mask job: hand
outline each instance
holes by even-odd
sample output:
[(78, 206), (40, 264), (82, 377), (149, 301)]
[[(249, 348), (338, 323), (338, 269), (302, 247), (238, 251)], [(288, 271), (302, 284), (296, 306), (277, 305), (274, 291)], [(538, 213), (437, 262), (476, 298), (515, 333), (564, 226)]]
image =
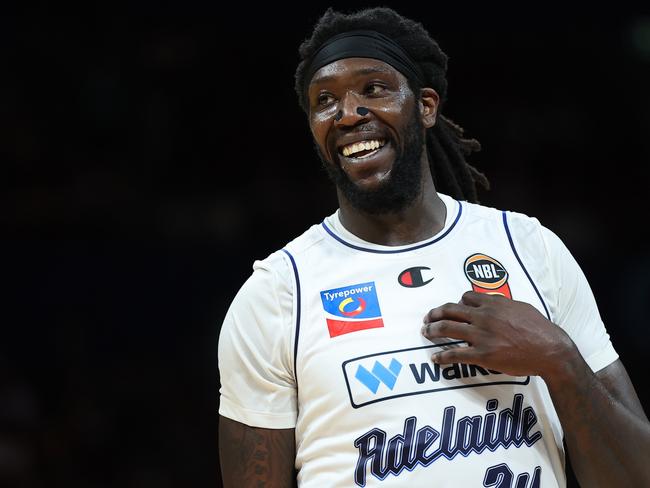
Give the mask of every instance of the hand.
[(574, 343), (562, 329), (548, 320), (530, 304), (506, 298), (500, 295), (483, 294), (471, 291), (464, 293), (459, 303), (448, 303), (429, 311), (425, 317), (422, 333), (427, 339), (448, 338), (466, 341), (469, 347), (455, 348), (435, 353), (432, 357), (433, 362), (445, 364), (456, 363), (474, 364), (486, 368), (499, 371), (514, 376), (525, 376), (532, 375), (545, 376), (562, 368), (564, 364), (578, 353)]

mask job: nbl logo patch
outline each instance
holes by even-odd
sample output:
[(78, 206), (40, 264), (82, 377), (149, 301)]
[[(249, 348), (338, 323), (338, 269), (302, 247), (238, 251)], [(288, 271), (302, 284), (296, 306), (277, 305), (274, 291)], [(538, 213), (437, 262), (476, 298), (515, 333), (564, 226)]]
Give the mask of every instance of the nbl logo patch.
[(321, 299), (326, 316), (326, 320), (330, 337), (335, 337), (341, 335), (367, 329), (384, 327), (374, 281), (324, 291), (320, 291)]
[(473, 291), (489, 294), (499, 294), (512, 299), (510, 288), (507, 282), (509, 276), (504, 266), (498, 261), (491, 257), (481, 253), (476, 253), (467, 258), (464, 265), (464, 271), (466, 276), (472, 285)]

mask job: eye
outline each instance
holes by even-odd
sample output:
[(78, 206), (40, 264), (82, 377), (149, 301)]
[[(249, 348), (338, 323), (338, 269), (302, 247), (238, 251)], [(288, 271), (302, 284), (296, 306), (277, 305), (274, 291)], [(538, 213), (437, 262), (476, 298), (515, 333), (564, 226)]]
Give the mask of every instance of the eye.
[(326, 106), (334, 102), (334, 98), (331, 94), (327, 93), (320, 93), (317, 98), (317, 102), (319, 106)]
[(376, 96), (380, 95), (385, 91), (386, 87), (382, 84), (375, 82), (368, 84), (366, 88), (366, 94), (367, 94), (371, 96)]

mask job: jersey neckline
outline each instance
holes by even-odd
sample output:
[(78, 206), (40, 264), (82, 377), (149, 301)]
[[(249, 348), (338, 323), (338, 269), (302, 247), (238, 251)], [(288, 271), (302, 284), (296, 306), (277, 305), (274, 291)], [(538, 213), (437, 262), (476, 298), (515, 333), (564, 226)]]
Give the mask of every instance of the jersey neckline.
[[(353, 234), (343, 227), (340, 221), (338, 210), (323, 221), (321, 225), (328, 235), (340, 243), (350, 248), (361, 251), (380, 254), (396, 254), (420, 249), (433, 244), (443, 239), (454, 229), (461, 217), (463, 210), (461, 202), (439, 192), (438, 194), (447, 208), (447, 217), (445, 220), (445, 226), (435, 235), (425, 240), (410, 244), (398, 246), (390, 246), (375, 244), (364, 240)], [(457, 207), (455, 214), (451, 211), (452, 203)]]

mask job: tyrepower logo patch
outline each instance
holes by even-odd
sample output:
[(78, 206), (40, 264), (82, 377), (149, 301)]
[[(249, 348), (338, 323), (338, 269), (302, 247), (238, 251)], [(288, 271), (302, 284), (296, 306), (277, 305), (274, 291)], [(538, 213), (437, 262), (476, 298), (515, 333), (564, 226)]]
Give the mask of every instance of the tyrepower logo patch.
[(472, 285), (473, 290), (480, 293), (493, 294), (499, 294), (512, 299), (510, 288), (507, 282), (508, 278), (508, 273), (502, 264), (494, 258), (481, 253), (476, 253), (467, 258), (464, 265), (464, 271), (466, 276)]
[(326, 316), (329, 334), (331, 338), (345, 334), (373, 328), (379, 328), (384, 326), (378, 301), (375, 284), (374, 282), (368, 282), (319, 292)]

